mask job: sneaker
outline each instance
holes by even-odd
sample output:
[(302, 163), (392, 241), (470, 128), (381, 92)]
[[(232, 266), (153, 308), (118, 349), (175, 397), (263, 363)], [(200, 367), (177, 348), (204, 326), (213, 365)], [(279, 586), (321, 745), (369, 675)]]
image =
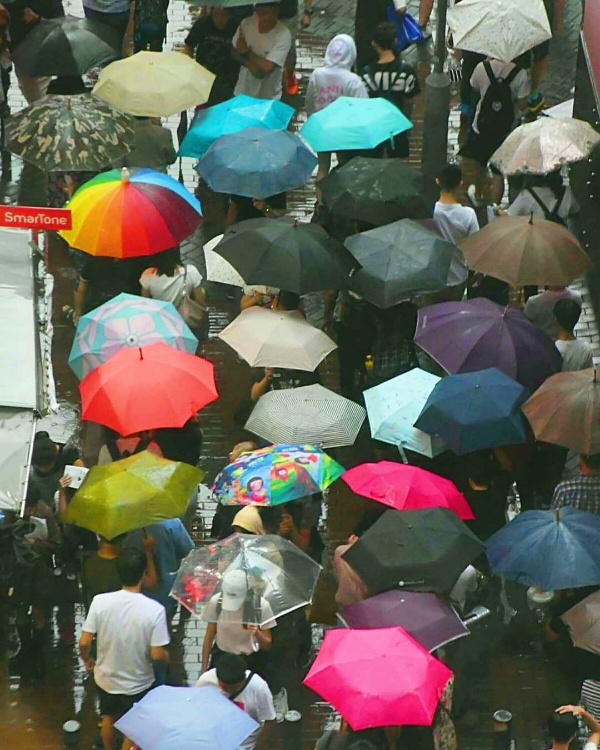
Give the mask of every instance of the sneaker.
[(289, 709), (288, 702), (288, 698), (287, 691), (284, 687), (277, 694), (273, 696), (273, 702), (276, 714), (276, 722), (281, 724), (284, 720), (285, 716)]
[(484, 196), (477, 196), (476, 187), (473, 183), (468, 187), (467, 194), (472, 204), (475, 208), (479, 208), (485, 206), (487, 203), (483, 197)]
[(536, 114), (542, 109), (545, 104), (545, 99), (543, 95), (539, 92), (534, 92), (528, 97), (527, 112), (531, 114)]

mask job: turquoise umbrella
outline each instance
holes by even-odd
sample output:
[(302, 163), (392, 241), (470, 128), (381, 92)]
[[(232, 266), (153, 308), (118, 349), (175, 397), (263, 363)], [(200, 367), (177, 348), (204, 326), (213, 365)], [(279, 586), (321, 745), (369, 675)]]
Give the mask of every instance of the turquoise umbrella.
[(360, 98), (340, 97), (331, 104), (310, 116), (300, 133), (316, 152), (326, 152), (346, 150), (366, 150), (374, 148), (384, 141), (412, 128), (412, 124), (397, 107), (385, 99), (381, 98), (366, 99)]
[(162, 342), (182, 351), (194, 354), (199, 342), (171, 303), (123, 293), (81, 317), (77, 325), (75, 337), (69, 357), (68, 363), (79, 379), (82, 379), (123, 347), (140, 347)]

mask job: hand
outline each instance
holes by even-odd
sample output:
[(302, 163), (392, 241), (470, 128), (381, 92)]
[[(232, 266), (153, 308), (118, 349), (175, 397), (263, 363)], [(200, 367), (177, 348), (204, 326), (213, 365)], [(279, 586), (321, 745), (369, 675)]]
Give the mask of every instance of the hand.
[(91, 658), (88, 658), (83, 660), (84, 666), (86, 670), (88, 673), (93, 672), (95, 665), (95, 659)]
[(311, 15), (305, 12), (301, 17), (300, 21), (300, 25), (302, 29), (305, 29), (309, 27), (311, 23), (312, 18)]
[(587, 713), (584, 708), (580, 706), (570, 705), (565, 705), (557, 708), (556, 712), (560, 714), (571, 713), (575, 716), (581, 716)]
[(258, 210), (262, 212), (263, 212), (268, 208), (268, 204), (264, 200), (260, 199), (253, 199), (253, 206)]
[(37, 14), (30, 8), (24, 8), (23, 15), (24, 19), (27, 24), (38, 21), (41, 17)]
[(59, 480), (59, 485), (61, 489), (65, 489), (69, 486), (71, 481), (71, 477), (67, 475), (63, 475)]
[(235, 47), (238, 53), (244, 54), (250, 50), (244, 36), (242, 33), (240, 33)]
[(284, 514), (281, 518), (278, 533), (282, 536), (287, 538), (293, 533), (294, 525), (292, 516), (288, 514)]
[(259, 627), (257, 624), (249, 623), (251, 624), (246, 623), (248, 624), (244, 624), (244, 627), (248, 633), (252, 636), (254, 636), (259, 631)]
[(264, 368), (265, 376), (265, 378), (269, 381), (272, 379), (273, 375), (273, 368)]
[(76, 326), (78, 323), (80, 319), (81, 315), (82, 314), (74, 310), (72, 317), (72, 321), (74, 326)]

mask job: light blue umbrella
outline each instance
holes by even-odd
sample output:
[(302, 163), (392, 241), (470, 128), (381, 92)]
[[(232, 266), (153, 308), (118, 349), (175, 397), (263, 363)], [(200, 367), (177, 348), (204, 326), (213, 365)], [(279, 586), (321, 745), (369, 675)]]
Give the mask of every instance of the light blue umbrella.
[(161, 686), (149, 692), (146, 696), (115, 723), (115, 727), (143, 750), (223, 750), (236, 750), (247, 737), (259, 728), (259, 724), (215, 687), (207, 686), (196, 688)]
[(181, 351), (193, 354), (196, 350), (198, 341), (175, 308), (171, 303), (124, 293), (121, 294), (81, 317), (77, 325), (75, 337), (69, 357), (68, 363), (79, 379), (82, 379), (123, 347), (140, 347), (163, 342)]
[(222, 136), (211, 145), (196, 167), (197, 171), (214, 192), (229, 193), (261, 199), (305, 185), (317, 163), (317, 156), (300, 136), (285, 130), (269, 130), (253, 127), (239, 132)]
[(340, 97), (331, 104), (310, 116), (300, 133), (316, 152), (326, 152), (346, 150), (364, 150), (374, 148), (384, 141), (412, 128), (412, 124), (398, 108), (384, 98), (363, 99), (363, 98)]
[(179, 149), (178, 156), (201, 157), (215, 140), (224, 135), (235, 133), (250, 127), (272, 130), (285, 130), (294, 113), (294, 108), (277, 100), (260, 99), (246, 95), (239, 95), (221, 103), (198, 111)]

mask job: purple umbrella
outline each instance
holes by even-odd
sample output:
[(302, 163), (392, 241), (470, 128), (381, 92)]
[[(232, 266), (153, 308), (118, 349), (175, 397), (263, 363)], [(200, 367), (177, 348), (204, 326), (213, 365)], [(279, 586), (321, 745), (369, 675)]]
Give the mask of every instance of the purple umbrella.
[(338, 616), (345, 626), (354, 629), (369, 629), (401, 626), (425, 648), (431, 652), (444, 644), (468, 634), (468, 630), (453, 608), (441, 601), (435, 594), (396, 590), (392, 590), (372, 597), (344, 608)]
[(499, 369), (522, 385), (536, 390), (550, 375), (561, 371), (562, 359), (551, 338), (531, 323), (521, 311), (510, 307), (503, 307), (485, 298), (478, 298), (465, 302), (450, 302), (431, 305), (420, 310), (414, 340), (447, 371), (452, 374), (479, 370), (494, 367)]

